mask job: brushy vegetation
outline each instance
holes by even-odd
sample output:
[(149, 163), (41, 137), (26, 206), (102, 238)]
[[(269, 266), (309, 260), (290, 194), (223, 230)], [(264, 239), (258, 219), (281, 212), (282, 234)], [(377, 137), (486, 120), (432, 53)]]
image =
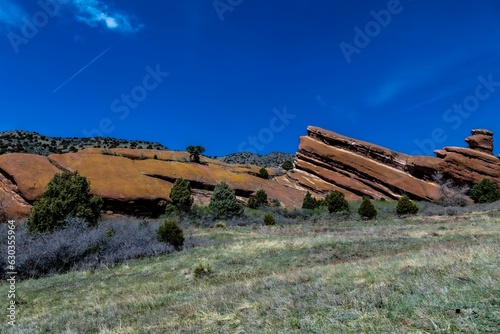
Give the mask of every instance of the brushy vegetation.
[(335, 190), (336, 191), (332, 191), (325, 197), (324, 201), (330, 213), (335, 213), (346, 212), (348, 213), (350, 211), (349, 204), (345, 198), (345, 196), (342, 192)]
[(310, 192), (308, 190), (303, 200), (302, 209), (306, 209), (313, 210), (319, 208), (323, 203), (323, 201), (312, 196)]
[(234, 190), (233, 190), (224, 182), (220, 182), (222, 183), (217, 184), (210, 199), (209, 208), (216, 218), (229, 218), (243, 214), (243, 206), (237, 201)]
[[(378, 221), (353, 221), (311, 220), (298, 224), (263, 227), (229, 227), (225, 229), (194, 229), (194, 235), (211, 240), (213, 244), (163, 256), (132, 261), (107, 269), (94, 271), (84, 270), (42, 279), (18, 282), (18, 315), (16, 327), (11, 327), (2, 322), (1, 333), (314, 333), (495, 333), (499, 326), (500, 266), (500, 211), (468, 214), (451, 218), (414, 216), (405, 219), (379, 219), (388, 214), (394, 215), (395, 202), (373, 201), (379, 212)], [(302, 210), (290, 211), (295, 220), (301, 221)], [(5, 282), (0, 287), (0, 295), (7, 295), (8, 286)], [(360, 203), (351, 203), (353, 212)], [(318, 215), (329, 214), (325, 207)]]
[(475, 203), (491, 203), (500, 200), (500, 190), (498, 190), (495, 184), (491, 181), (485, 178), (483, 178), (481, 182), (473, 186), (470, 190), (470, 194)]
[(17, 131), (0, 132), (0, 154), (13, 153), (29, 153), (43, 155), (47, 156), (51, 154), (57, 154), (75, 152), (87, 148), (100, 148), (104, 149), (119, 148), (131, 148), (163, 150), (167, 150), (167, 147), (155, 142), (141, 141), (134, 141), (105, 137), (96, 137), (79, 138), (73, 137), (69, 138), (53, 137), (46, 136), (33, 132), (22, 131), (16, 130)]
[(267, 226), (274, 225), (276, 224), (276, 221), (273, 215), (269, 213), (267, 213), (264, 217), (263, 223)]
[(259, 177), (263, 178), (264, 179), (269, 179), (269, 174), (266, 168), (261, 168), (259, 171)]
[(288, 171), (293, 169), (294, 167), (293, 163), (290, 161), (288, 160), (284, 162), (281, 167), (285, 170)]
[(267, 194), (264, 190), (260, 189), (255, 194), (255, 195), (250, 196), (247, 205), (249, 208), (256, 209), (263, 206), (267, 206), (268, 204), (268, 198)]
[(174, 206), (177, 211), (188, 212), (190, 211), (192, 205), (194, 200), (191, 194), (191, 189), (190, 182), (181, 178), (176, 179), (170, 192), (169, 196), (172, 201), (172, 205)]
[(160, 225), (156, 232), (157, 233), (157, 237), (160, 242), (166, 243), (172, 245), (176, 250), (180, 250), (184, 243), (185, 239), (183, 231), (179, 225), (178, 222), (172, 219), (168, 219), (161, 225)]
[(80, 176), (76, 170), (74, 173), (66, 172), (56, 174), (47, 186), (40, 198), (36, 200), (31, 210), (28, 222), (29, 231), (47, 232), (64, 227), (64, 220), (68, 217), (83, 218), (89, 226), (95, 226), (100, 216), (100, 211), (103, 205), (103, 201), (100, 197), (89, 195), (90, 184), (85, 177)]
[[(103, 221), (95, 228), (87, 227), (83, 220), (74, 218), (65, 220), (65, 228), (49, 233), (29, 233), (23, 225), (16, 226), (16, 268), (20, 279), (34, 278), (67, 272), (73, 270), (108, 268), (118, 263), (138, 258), (151, 257), (173, 252), (174, 247), (157, 240), (156, 232), (160, 224), (158, 221), (149, 221), (133, 219), (111, 220)], [(184, 243), (184, 248), (189, 249), (204, 242), (189, 235)], [(7, 235), (7, 224), (0, 224), (0, 235)], [(0, 258), (0, 266), (5, 269), (6, 259), (2, 254)], [(6, 249), (7, 238), (1, 238), (0, 247)]]
[(362, 219), (368, 219), (368, 220), (376, 218), (377, 214), (377, 210), (376, 209), (368, 197), (363, 197), (362, 202), (358, 210), (358, 213)]
[(407, 196), (405, 195), (400, 198), (397, 205), (396, 209), (396, 213), (399, 215), (407, 215), (416, 214), (419, 210), (417, 205)]

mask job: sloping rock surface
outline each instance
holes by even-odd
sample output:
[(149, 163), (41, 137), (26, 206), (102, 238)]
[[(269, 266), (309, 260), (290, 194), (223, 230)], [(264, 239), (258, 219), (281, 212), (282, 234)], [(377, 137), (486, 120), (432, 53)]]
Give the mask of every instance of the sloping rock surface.
[(405, 194), (416, 200), (439, 201), (438, 185), (433, 182), (433, 175), (439, 171), (459, 184), (471, 185), (480, 182), (482, 178), (488, 178), (500, 186), (500, 159), (493, 155), (493, 134), (486, 129), (474, 130), (466, 140), (470, 148), (448, 147), (435, 151), (436, 157), (418, 156), (414, 157), (310, 125), (307, 136), (300, 137), (300, 143), (295, 162), (295, 169), (286, 173), (278, 168), (268, 168), (271, 179), (266, 181), (258, 176), (260, 167), (255, 165), (237, 165), (202, 157), (200, 164), (190, 162), (188, 153), (173, 151), (119, 148), (105, 150), (89, 148), (75, 153), (55, 154), (47, 156), (17, 153), (0, 155), (0, 202), (9, 217), (15, 218), (26, 216), (33, 202), (39, 197), (54, 174), (63, 171), (77, 171), (91, 182), (91, 193), (104, 197), (105, 211), (143, 216), (157, 216), (162, 213), (169, 200), (168, 195), (177, 177), (190, 180), (196, 204), (207, 205), (215, 185), (223, 181), (234, 189), (239, 200), (244, 203), (256, 190), (264, 189), (270, 198), (277, 198), (285, 208), (300, 208), (306, 191), (310, 191), (319, 199), (334, 189), (343, 192), (350, 201), (363, 197), (396, 199)]
[(500, 187), (500, 159), (492, 155), (493, 147), (493, 135), (490, 131), (482, 129), (472, 131), (472, 135), (466, 139), (470, 148), (448, 147), (436, 151), (437, 157), (411, 156), (393, 151), (383, 147), (344, 136), (318, 127), (309, 126), (308, 135), (301, 138), (296, 160), (296, 170), (287, 175), (304, 188), (315, 189), (316, 194), (322, 195), (335, 188), (345, 193), (348, 198), (358, 198), (362, 196), (377, 198), (396, 199), (405, 193), (414, 199), (435, 201), (439, 200), (438, 186), (433, 181), (432, 175), (439, 171), (457, 183), (470, 185), (480, 182), (482, 178), (489, 178)]
[(270, 198), (279, 198), (284, 207), (300, 207), (305, 191), (299, 187), (292, 187), (275, 175), (275, 169), (268, 169), (272, 180), (264, 180), (258, 176), (260, 167), (252, 165), (243, 165), (227, 164), (223, 162), (202, 157), (200, 165), (189, 162), (189, 155), (183, 152), (152, 150), (138, 150), (121, 148), (104, 150), (89, 148), (76, 153), (56, 154), (47, 157), (28, 154), (8, 154), (0, 156), (1, 185), (0, 190), (0, 197), (8, 208), (7, 213), (10, 217), (26, 216), (31, 204), (39, 197), (54, 174), (64, 171), (77, 171), (90, 181), (92, 194), (100, 195), (105, 201), (105, 211), (144, 216), (157, 216), (164, 212), (166, 203), (170, 200), (168, 196), (173, 184), (178, 177), (190, 180), (196, 204), (207, 205), (215, 185), (224, 181), (234, 190), (241, 201), (245, 202), (249, 196), (259, 189), (264, 189)]

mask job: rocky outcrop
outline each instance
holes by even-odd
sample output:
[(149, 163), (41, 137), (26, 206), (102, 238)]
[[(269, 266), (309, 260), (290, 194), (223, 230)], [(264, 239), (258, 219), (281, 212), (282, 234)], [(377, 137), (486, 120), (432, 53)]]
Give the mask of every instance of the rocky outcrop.
[(471, 149), (483, 152), (492, 156), (493, 152), (493, 134), (491, 131), (483, 129), (477, 129), (472, 131), (472, 135), (466, 138), (465, 140)]
[(145, 216), (157, 216), (163, 212), (173, 183), (178, 177), (190, 180), (196, 204), (207, 205), (215, 185), (223, 181), (234, 189), (239, 200), (244, 203), (256, 190), (264, 189), (270, 198), (277, 198), (285, 208), (300, 208), (306, 191), (310, 191), (318, 197), (323, 197), (332, 190), (340, 190), (350, 201), (363, 197), (396, 199), (405, 194), (416, 200), (439, 201), (438, 185), (433, 181), (433, 175), (438, 172), (460, 184), (474, 185), (486, 176), (500, 187), (500, 159), (492, 155), (493, 145), (492, 133), (487, 130), (472, 130), (472, 136), (467, 138), (468, 148), (448, 147), (435, 151), (436, 157), (419, 156), (415, 157), (319, 128), (311, 126), (308, 130), (308, 135), (301, 138), (295, 161), (295, 169), (284, 174), (276, 168), (267, 168), (272, 179), (266, 180), (258, 177), (260, 167), (255, 165), (237, 165), (202, 157), (199, 164), (189, 162), (189, 153), (173, 151), (123, 148), (108, 149), (88, 148), (76, 153), (54, 154), (47, 156), (15, 153), (0, 155), (0, 203), (9, 217), (27, 216), (31, 205), (41, 194), (54, 174), (63, 171), (78, 171), (90, 181), (92, 193), (104, 198), (106, 212)]
[[(207, 205), (215, 185), (224, 181), (235, 191), (238, 198), (243, 202), (258, 189), (264, 189), (270, 198), (278, 198), (285, 207), (300, 207), (305, 190), (282, 181), (282, 177), (276, 177), (266, 181), (258, 176), (260, 167), (252, 165), (243, 165), (227, 164), (223, 162), (202, 157), (200, 164), (189, 162), (189, 155), (184, 152), (117, 148), (104, 151), (100, 149), (85, 149), (76, 153), (57, 154), (46, 156), (13, 153), (0, 156), (0, 200), (8, 206), (7, 215), (11, 217), (26, 216), (33, 201), (39, 197), (54, 174), (63, 171), (77, 171), (88, 179), (91, 185), (91, 193), (101, 196), (106, 204), (104, 210), (108, 212), (144, 216), (157, 216), (164, 211), (173, 182), (178, 178), (190, 180), (196, 204)], [(274, 176), (275, 169), (268, 169), (269, 175)]]
[(487, 130), (473, 130), (472, 135), (466, 139), (470, 148), (448, 147), (436, 151), (437, 157), (411, 156), (393, 151), (383, 147), (348, 137), (313, 126), (308, 128), (308, 135), (301, 138), (296, 161), (296, 170), (286, 176), (306, 188), (315, 189), (316, 194), (323, 195), (331, 189), (338, 189), (345, 193), (349, 199), (363, 197), (395, 199), (404, 194), (418, 200), (439, 201), (438, 185), (433, 182), (433, 174), (440, 172), (457, 183), (470, 185), (480, 182), (483, 177), (491, 179), (500, 187), (500, 160), (492, 155), (493, 147), (493, 134)]

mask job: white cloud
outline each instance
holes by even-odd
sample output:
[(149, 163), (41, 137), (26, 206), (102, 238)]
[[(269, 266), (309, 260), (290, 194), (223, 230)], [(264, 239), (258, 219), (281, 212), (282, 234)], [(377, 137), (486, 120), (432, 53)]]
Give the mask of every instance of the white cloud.
[(0, 24), (8, 26), (13, 26), (20, 25), (22, 17), (27, 15), (26, 14), (22, 7), (21, 7), (10, 0), (0, 0), (3, 2), (0, 6)]
[(77, 12), (76, 19), (93, 27), (102, 25), (111, 30), (114, 30), (125, 33), (135, 33), (143, 28), (143, 24), (137, 24), (133, 16), (122, 13), (112, 9), (100, 0), (73, 0), (72, 3)]

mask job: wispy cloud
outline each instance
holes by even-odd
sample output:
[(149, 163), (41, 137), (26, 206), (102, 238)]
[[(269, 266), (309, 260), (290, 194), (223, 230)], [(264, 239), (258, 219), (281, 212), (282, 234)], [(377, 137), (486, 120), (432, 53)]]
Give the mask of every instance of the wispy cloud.
[(383, 86), (379, 90), (375, 95), (368, 97), (368, 102), (373, 105), (378, 105), (383, 104), (387, 102), (398, 95), (405, 90), (408, 84), (407, 80), (395, 80), (390, 82), (389, 82)]
[(76, 10), (76, 19), (93, 27), (102, 26), (110, 30), (118, 31), (124, 33), (134, 33), (142, 29), (143, 25), (136, 22), (136, 19), (131, 15), (123, 13), (111, 8), (102, 1), (100, 0), (73, 0), (72, 3)]
[(0, 24), (3, 26), (9, 26), (7, 27), (19, 25), (23, 16), (27, 16), (23, 8), (14, 2), (10, 0), (2, 0), (2, 4), (0, 6)]

